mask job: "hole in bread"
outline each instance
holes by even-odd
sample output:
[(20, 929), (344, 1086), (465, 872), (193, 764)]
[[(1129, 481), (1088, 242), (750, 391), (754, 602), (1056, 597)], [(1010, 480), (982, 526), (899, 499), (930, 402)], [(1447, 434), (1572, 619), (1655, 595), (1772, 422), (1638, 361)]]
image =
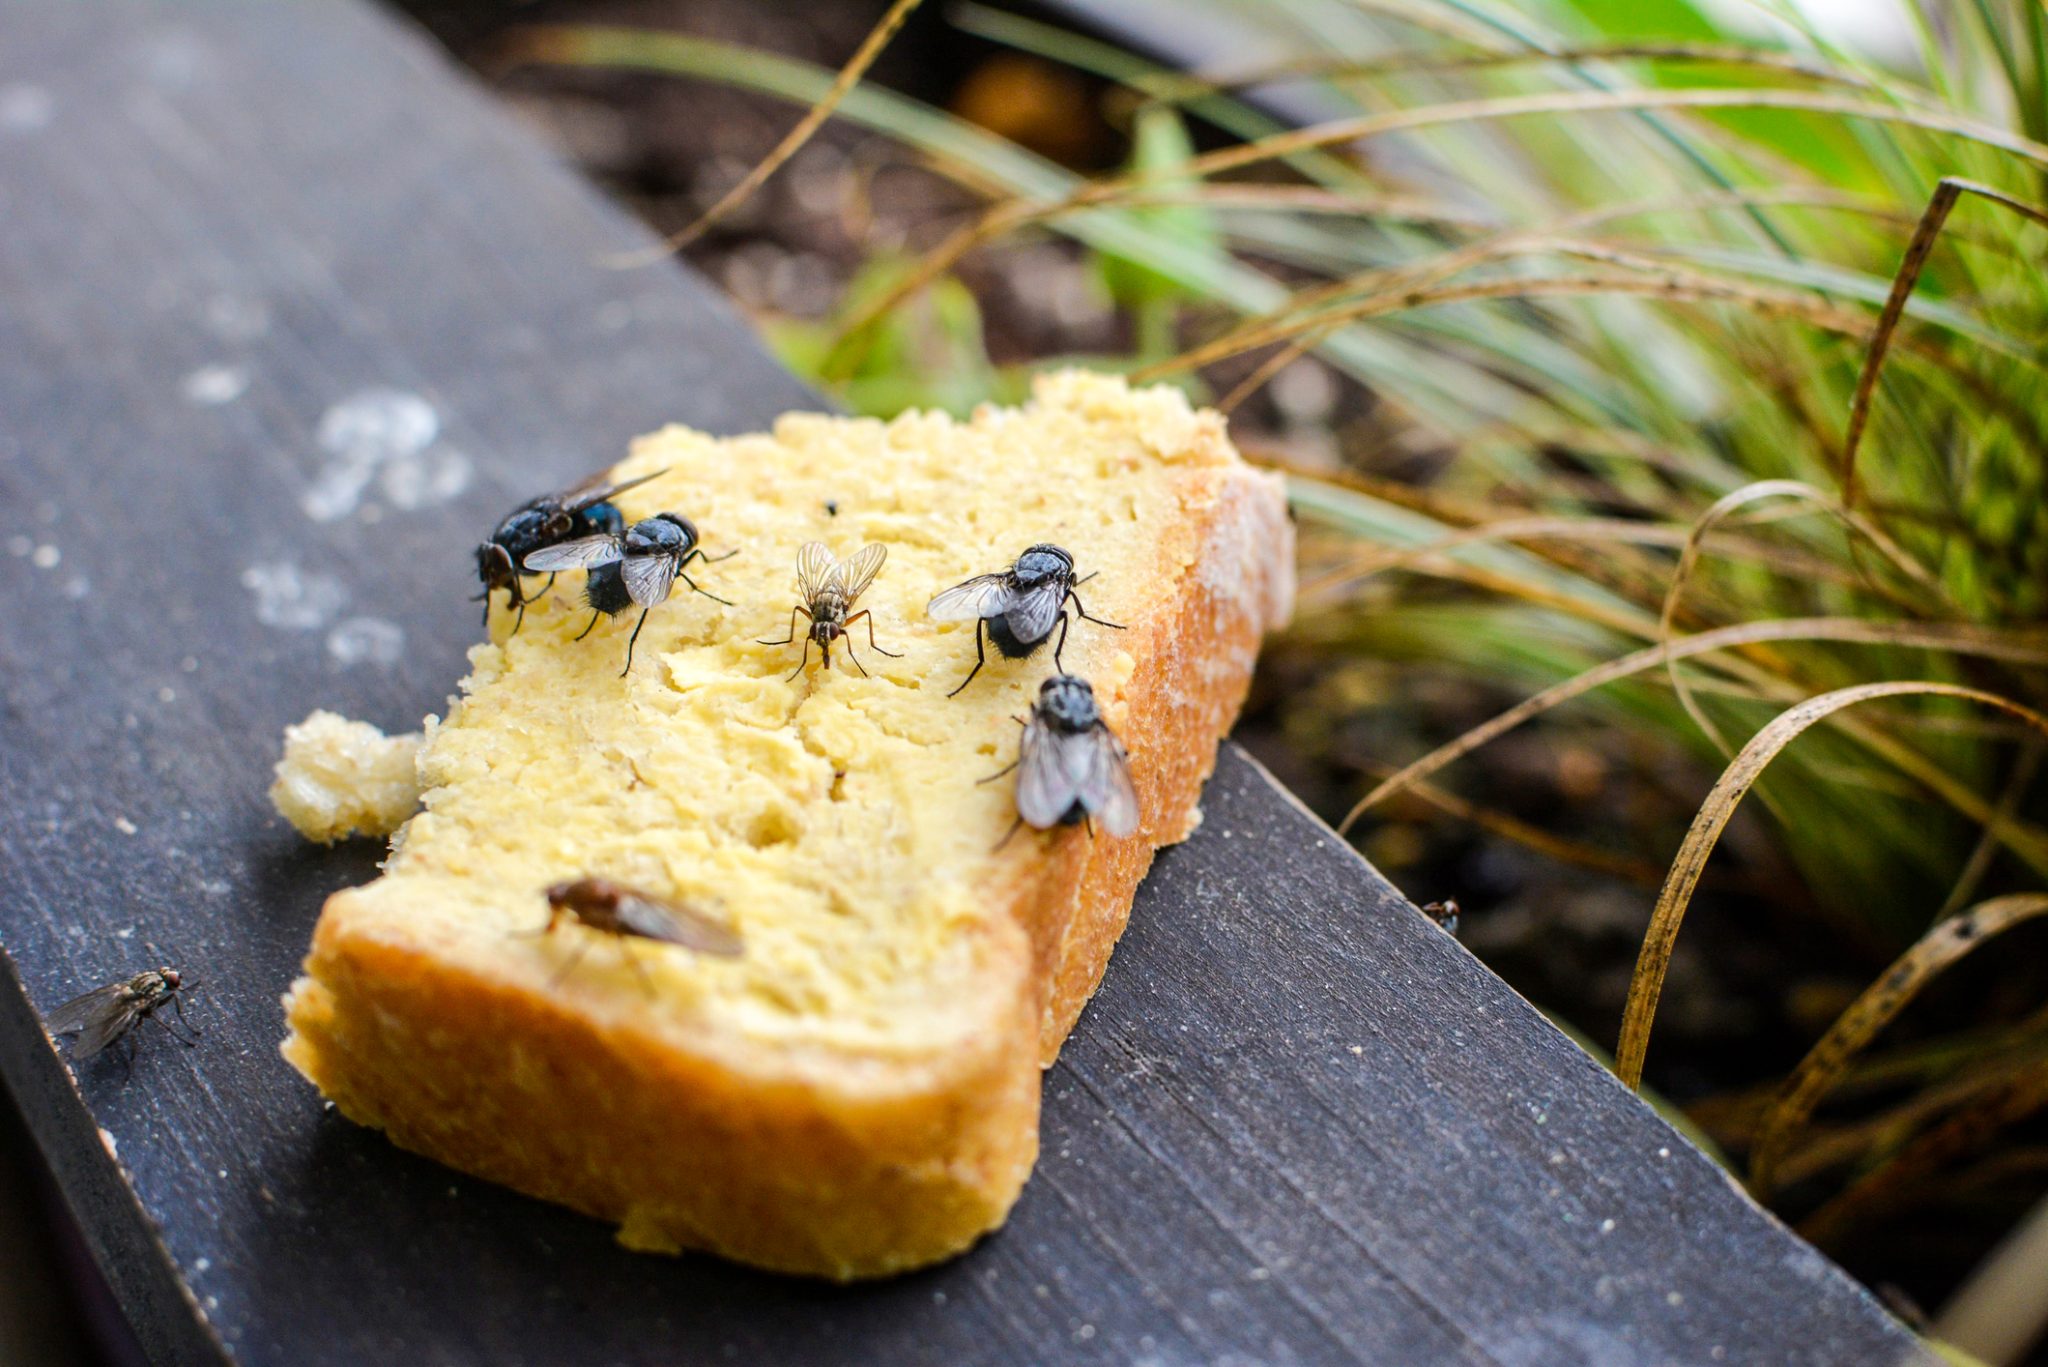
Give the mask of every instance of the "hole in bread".
[(841, 802), (845, 800), (844, 781), (846, 777), (846, 770), (835, 770), (829, 792), (829, 799), (834, 802)]
[(754, 814), (746, 829), (745, 838), (756, 849), (794, 842), (800, 832), (788, 809), (778, 806), (764, 809)]

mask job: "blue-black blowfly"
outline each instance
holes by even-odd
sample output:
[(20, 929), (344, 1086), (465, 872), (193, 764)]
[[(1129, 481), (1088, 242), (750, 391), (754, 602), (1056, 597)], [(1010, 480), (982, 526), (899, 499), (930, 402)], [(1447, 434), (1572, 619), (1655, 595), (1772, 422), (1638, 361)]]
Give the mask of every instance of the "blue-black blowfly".
[(1080, 618), (1121, 631), (1124, 627), (1089, 615), (1075, 589), (1094, 575), (1076, 577), (1073, 557), (1061, 547), (1042, 543), (1027, 548), (1008, 569), (972, 578), (935, 596), (927, 605), (927, 617), (935, 621), (976, 621), (977, 662), (968, 677), (947, 696), (958, 695), (985, 665), (984, 637), (993, 641), (1005, 658), (1022, 659), (1034, 654), (1058, 625), (1059, 637), (1054, 647), (1055, 668), (1064, 672), (1061, 656), (1070, 620), (1065, 604), (1071, 600)]

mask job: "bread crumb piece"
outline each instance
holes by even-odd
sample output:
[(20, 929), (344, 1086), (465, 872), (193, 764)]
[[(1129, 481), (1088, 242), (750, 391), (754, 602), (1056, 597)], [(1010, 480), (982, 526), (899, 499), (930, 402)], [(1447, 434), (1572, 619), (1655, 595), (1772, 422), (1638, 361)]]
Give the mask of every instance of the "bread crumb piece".
[(419, 805), (421, 791), (415, 761), (424, 736), (418, 732), (389, 737), (369, 723), (351, 720), (325, 710), (316, 710), (301, 723), (287, 728), (283, 756), (275, 768), (276, 779), (269, 794), (275, 808), (307, 839), (327, 844), (356, 835), (389, 836), (408, 820)]

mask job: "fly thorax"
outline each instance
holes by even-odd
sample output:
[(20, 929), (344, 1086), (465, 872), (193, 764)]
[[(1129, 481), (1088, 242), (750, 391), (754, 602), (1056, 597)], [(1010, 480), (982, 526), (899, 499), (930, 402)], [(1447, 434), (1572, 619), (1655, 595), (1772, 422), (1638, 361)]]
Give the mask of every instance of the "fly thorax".
[(1073, 562), (1062, 550), (1049, 546), (1034, 546), (1020, 556), (1013, 567), (1012, 577), (1019, 588), (1031, 588), (1071, 574)]
[(1084, 680), (1061, 676), (1045, 682), (1035, 709), (1047, 724), (1058, 731), (1076, 733), (1091, 729), (1100, 723), (1100, 716), (1092, 690)]

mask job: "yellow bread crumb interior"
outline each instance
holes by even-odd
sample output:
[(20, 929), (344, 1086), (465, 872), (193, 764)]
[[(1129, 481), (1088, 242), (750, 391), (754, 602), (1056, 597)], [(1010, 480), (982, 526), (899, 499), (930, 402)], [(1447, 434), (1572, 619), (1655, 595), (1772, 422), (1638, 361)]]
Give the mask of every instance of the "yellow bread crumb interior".
[(318, 709), (300, 723), (286, 729), (283, 755), (276, 767), (270, 794), (274, 807), (307, 839), (324, 844), (358, 835), (389, 836), (417, 810), (421, 795), (416, 762), (423, 737), (418, 732), (389, 738), (375, 726)]

